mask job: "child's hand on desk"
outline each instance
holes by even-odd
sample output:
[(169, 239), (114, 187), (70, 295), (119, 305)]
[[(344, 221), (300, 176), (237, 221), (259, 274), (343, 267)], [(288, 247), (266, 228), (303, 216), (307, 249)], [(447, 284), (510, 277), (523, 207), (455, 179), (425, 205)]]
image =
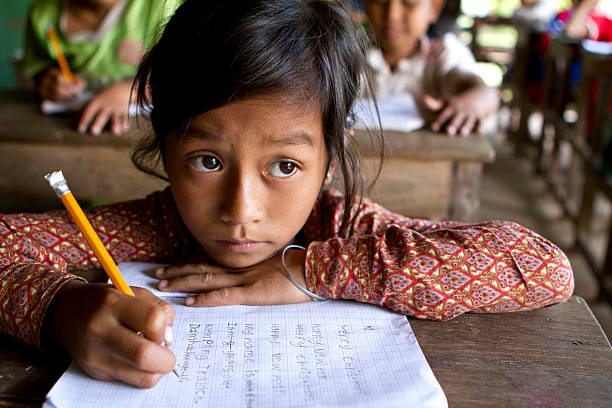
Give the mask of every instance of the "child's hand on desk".
[[(157, 287), (163, 291), (197, 293), (186, 298), (185, 303), (190, 306), (214, 306), (238, 304), (261, 305), (299, 303), (309, 301), (310, 298), (297, 289), (287, 277), (284, 271), (281, 261), (281, 253), (276, 256), (246, 269), (238, 270), (225, 269), (220, 267), (207, 264), (191, 264), (157, 269), (155, 277), (161, 279)], [(300, 250), (287, 251), (285, 259), (289, 271), (294, 279), (305, 288), (305, 259), (306, 251)]]
[(174, 310), (172, 306), (159, 299), (145, 289), (134, 287), (135, 297), (123, 294), (106, 284), (90, 284), (77, 281), (70, 281), (64, 285), (54, 297), (52, 313), (49, 318), (51, 340), (64, 345), (66, 350), (85, 372), (95, 379), (106, 381), (122, 381), (141, 388), (149, 388), (155, 385), (163, 375), (174, 369), (176, 360), (172, 352), (161, 343), (171, 338), (167, 328), (171, 327), (174, 319)]
[(70, 85), (58, 67), (51, 67), (36, 76), (36, 87), (39, 94), (42, 99), (48, 99), (56, 101), (62, 101), (70, 99), (74, 97), (85, 89), (87, 84), (85, 80), (78, 76), (74, 76), (74, 82)]
[(425, 95), (423, 101), (426, 107), (438, 115), (430, 127), (435, 131), (443, 131), (452, 136), (458, 135), (467, 136), (474, 132), (481, 133), (481, 120), (497, 111), (499, 100), (497, 93), (494, 89), (486, 87), (476, 87), (453, 96), (445, 100), (436, 99), (429, 95)]
[(109, 86), (101, 91), (87, 104), (82, 113), (78, 125), (78, 131), (84, 133), (88, 132), (94, 135), (100, 134), (107, 124), (107, 122), (113, 134), (119, 135), (127, 131), (129, 124), (128, 112), (132, 82), (130, 81), (124, 81)]

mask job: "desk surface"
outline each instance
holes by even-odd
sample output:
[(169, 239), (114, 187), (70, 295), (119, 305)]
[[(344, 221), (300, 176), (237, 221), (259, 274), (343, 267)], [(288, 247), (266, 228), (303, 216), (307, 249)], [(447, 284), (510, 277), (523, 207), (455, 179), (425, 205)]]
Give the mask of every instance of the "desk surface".
[(35, 93), (27, 91), (0, 90), (0, 141), (7, 142), (48, 143), (52, 142), (69, 145), (94, 145), (117, 146), (132, 146), (141, 134), (133, 127), (126, 135), (118, 136), (106, 131), (97, 136), (82, 134), (76, 131), (76, 115), (45, 115), (40, 110), (40, 102)]
[[(422, 349), (445, 393), (451, 407), (608, 407), (612, 398), (612, 348), (584, 300), (574, 296), (569, 302), (534, 311), (493, 315), (467, 314), (448, 322), (435, 322), (409, 319)], [(0, 407), (38, 407), (54, 382), (68, 365), (66, 357), (45, 355), (4, 335), (0, 336)]]

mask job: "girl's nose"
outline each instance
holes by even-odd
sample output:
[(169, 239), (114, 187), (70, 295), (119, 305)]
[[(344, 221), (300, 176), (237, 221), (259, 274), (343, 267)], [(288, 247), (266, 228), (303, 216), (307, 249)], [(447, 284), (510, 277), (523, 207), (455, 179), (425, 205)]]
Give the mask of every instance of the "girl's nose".
[(389, 0), (387, 7), (387, 22), (396, 22), (401, 20), (401, 17), (404, 11), (404, 7), (401, 0)]
[(260, 221), (263, 215), (263, 203), (261, 203), (259, 191), (261, 187), (255, 180), (239, 176), (230, 181), (226, 189), (220, 211), (220, 217), (223, 222), (236, 225), (245, 225)]

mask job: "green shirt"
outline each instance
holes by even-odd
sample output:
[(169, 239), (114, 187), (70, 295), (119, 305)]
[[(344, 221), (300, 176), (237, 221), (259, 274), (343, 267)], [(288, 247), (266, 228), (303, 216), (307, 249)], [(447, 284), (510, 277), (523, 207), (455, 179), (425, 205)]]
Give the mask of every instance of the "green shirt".
[(47, 29), (50, 25), (54, 27), (69, 66), (73, 72), (86, 78), (90, 88), (99, 88), (114, 82), (130, 78), (136, 74), (138, 64), (145, 51), (151, 47), (159, 36), (164, 25), (182, 0), (126, 0), (117, 4), (120, 12), (105, 29), (98, 32), (97, 38), (80, 39), (67, 37), (62, 31), (60, 22), (63, 0), (35, 0), (30, 9), (26, 34), (25, 55), (21, 74), (28, 79), (50, 66), (58, 66), (55, 55), (47, 35)]

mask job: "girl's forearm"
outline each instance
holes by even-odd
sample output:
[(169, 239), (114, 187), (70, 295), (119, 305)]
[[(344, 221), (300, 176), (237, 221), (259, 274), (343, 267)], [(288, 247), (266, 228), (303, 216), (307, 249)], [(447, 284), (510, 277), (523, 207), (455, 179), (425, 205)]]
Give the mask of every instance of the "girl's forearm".
[(567, 258), (559, 248), (536, 234), (516, 224), (508, 222), (491, 222), (477, 225), (454, 226), (443, 224), (433, 231), (422, 234), (394, 227), (383, 237), (357, 237), (346, 240), (336, 239), (310, 244), (306, 268), (306, 281), (310, 290), (321, 296), (348, 299), (380, 305), (399, 313), (435, 320), (447, 320), (469, 311), (496, 312), (534, 309), (565, 300), (572, 295), (574, 284), (572, 270)]
[(566, 26), (565, 32), (567, 36), (575, 38), (584, 38), (588, 37), (588, 33), (587, 22), (588, 16), (592, 9), (594, 5), (590, 4), (592, 2), (584, 1), (576, 8), (572, 16), (568, 22)]

